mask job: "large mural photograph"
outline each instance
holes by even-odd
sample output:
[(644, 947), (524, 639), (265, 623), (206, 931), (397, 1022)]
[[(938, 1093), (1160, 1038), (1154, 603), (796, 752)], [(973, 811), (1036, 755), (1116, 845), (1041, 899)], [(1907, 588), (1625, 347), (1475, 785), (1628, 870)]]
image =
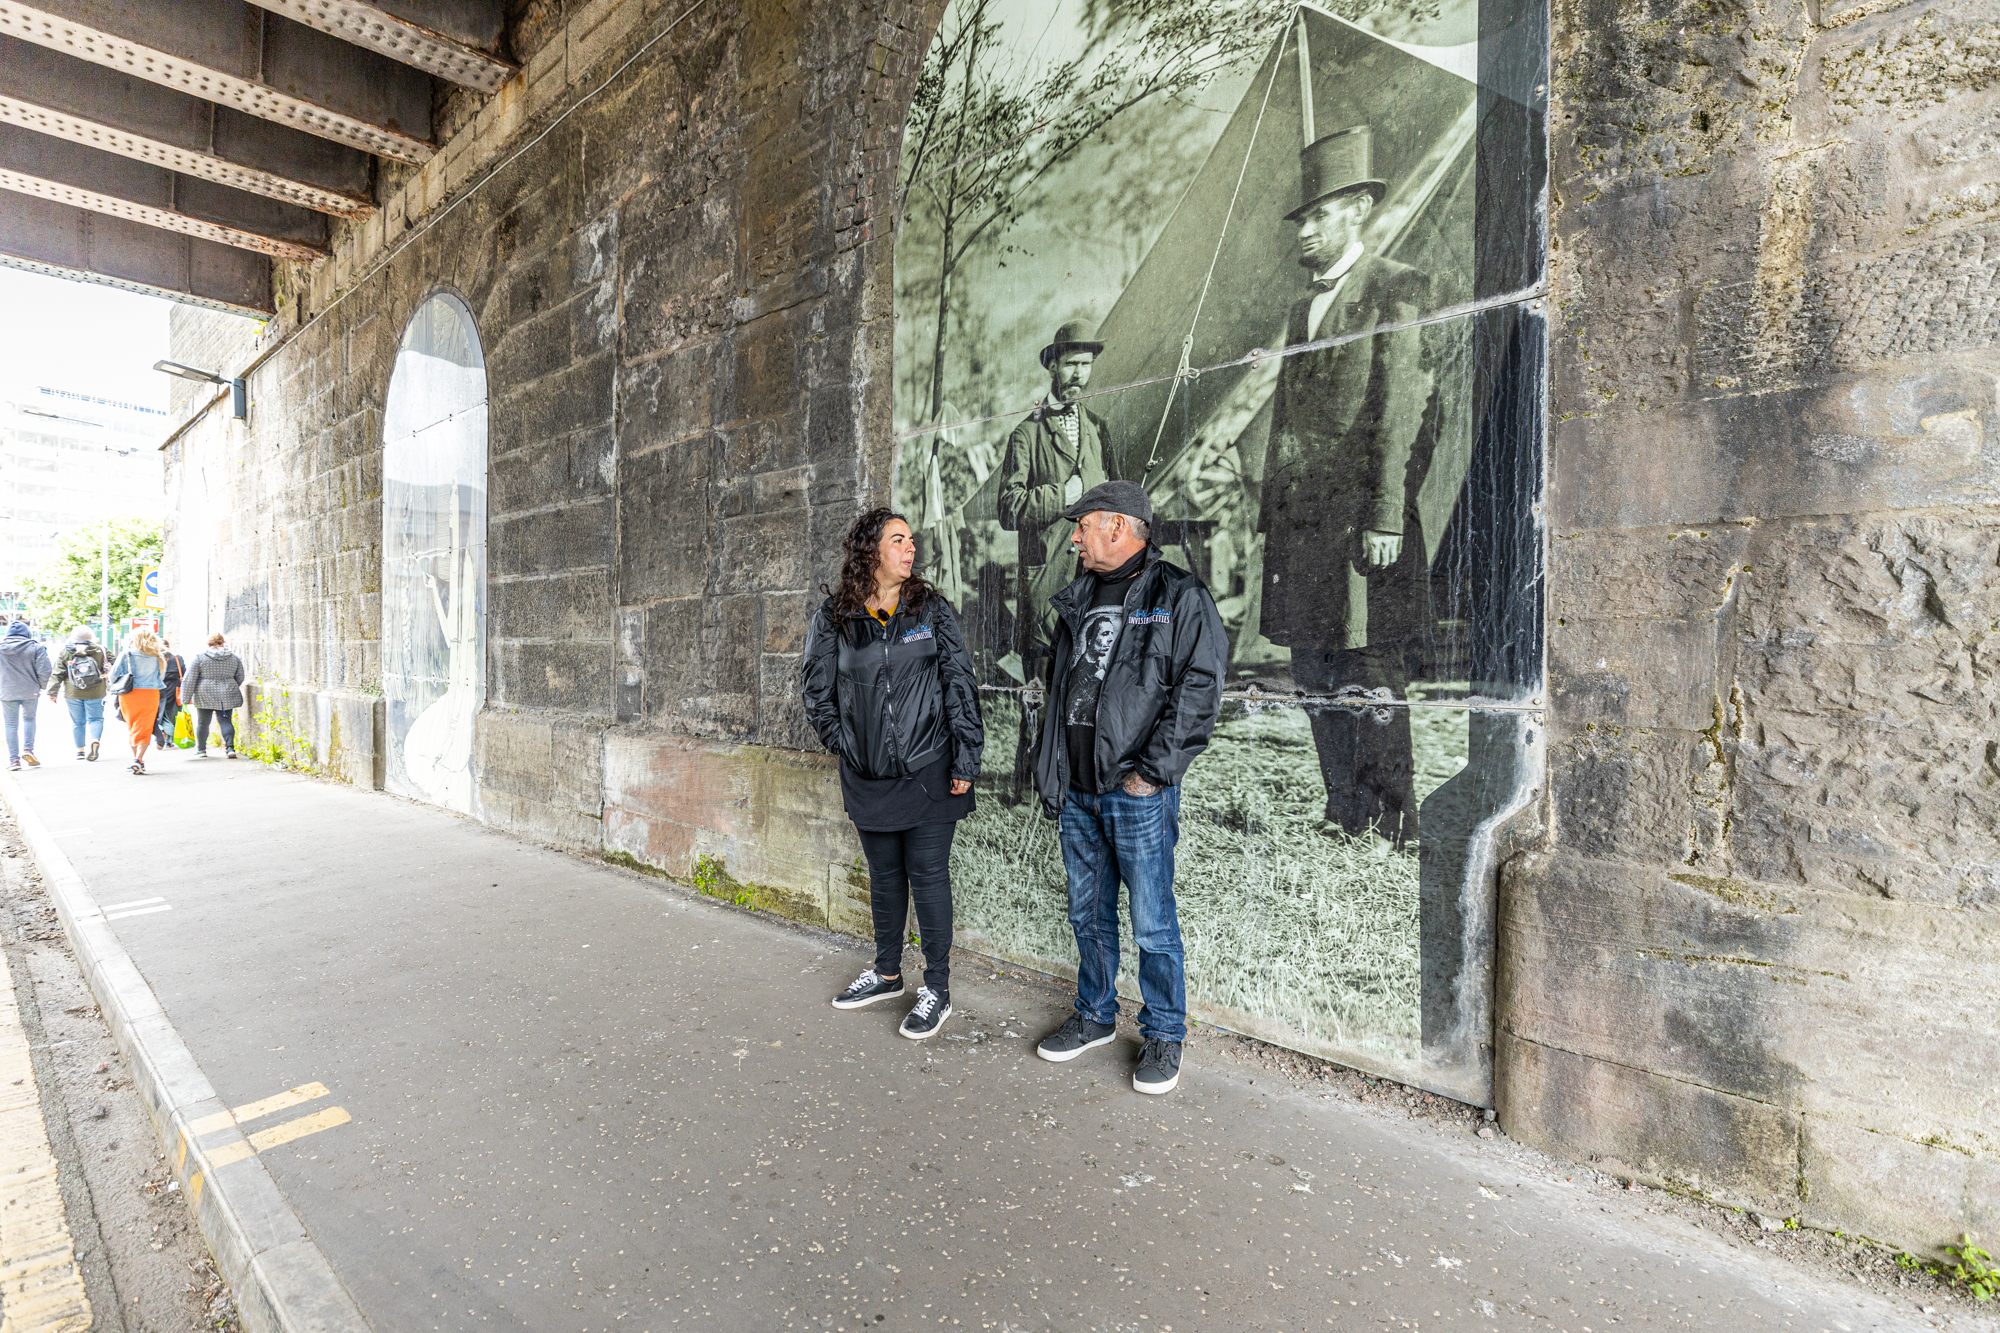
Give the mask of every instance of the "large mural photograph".
[(1222, 722), (1183, 782), (1176, 878), (1191, 1014), (1455, 1094), (1486, 1093), (1492, 837), (1532, 787), (1538, 755), (1541, 399), (1539, 86), (1509, 53), (1539, 46), (1537, 10), (1445, 0), (1322, 6), (1261, 0), (952, 0), (928, 54), (904, 135), (896, 273), (897, 506), (912, 517), (928, 576), (956, 607), (982, 681), (988, 740), (979, 811), (960, 828), (953, 868), (963, 944), (1061, 973), (1075, 970), (1061, 859), (1026, 769), (1051, 644), (1050, 598), (1080, 575), (1063, 510), (1101, 480), (1136, 480), (1150, 494), (1163, 558), (1201, 575), (1217, 601), (1230, 639)]

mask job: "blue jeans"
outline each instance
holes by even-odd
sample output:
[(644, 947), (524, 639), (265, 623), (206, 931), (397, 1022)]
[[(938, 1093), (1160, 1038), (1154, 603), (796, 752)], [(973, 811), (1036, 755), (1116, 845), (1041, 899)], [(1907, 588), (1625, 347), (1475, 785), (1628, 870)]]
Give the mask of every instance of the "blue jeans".
[(1100, 796), (1070, 790), (1060, 817), (1060, 841), (1068, 878), (1069, 916), (1079, 950), (1077, 1012), (1096, 1023), (1113, 1024), (1118, 1012), (1116, 981), (1119, 962), (1118, 891), (1121, 878), (1127, 888), (1135, 941), (1139, 954), (1139, 981), (1143, 1004), (1137, 1017), (1143, 1035), (1179, 1042), (1185, 1039), (1185, 983), (1182, 945), (1173, 891), (1174, 851), (1177, 840), (1179, 789), (1170, 785), (1151, 796), (1135, 797), (1119, 789)]
[(18, 763), (22, 752), (34, 753), (38, 697), (25, 700), (0, 700), (0, 711), (4, 711), (5, 727), (10, 763)]
[(104, 698), (91, 699), (66, 699), (70, 716), (76, 748), (82, 750), (86, 745), (86, 728), (89, 741), (101, 740), (103, 729)]

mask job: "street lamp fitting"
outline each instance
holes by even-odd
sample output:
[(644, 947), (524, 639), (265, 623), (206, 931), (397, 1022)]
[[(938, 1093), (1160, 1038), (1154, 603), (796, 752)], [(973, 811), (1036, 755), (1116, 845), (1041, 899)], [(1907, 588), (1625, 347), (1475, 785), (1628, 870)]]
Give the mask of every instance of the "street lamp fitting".
[(213, 372), (162, 359), (154, 363), (153, 370), (196, 382), (228, 386), (231, 392), (231, 419), (247, 420), (247, 382), (241, 378), (228, 378)]

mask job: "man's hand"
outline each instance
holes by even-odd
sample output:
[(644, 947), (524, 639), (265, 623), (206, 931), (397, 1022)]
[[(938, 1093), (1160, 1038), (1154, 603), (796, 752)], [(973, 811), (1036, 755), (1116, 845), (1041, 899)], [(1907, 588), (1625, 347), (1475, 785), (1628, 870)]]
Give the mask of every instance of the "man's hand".
[(951, 784), (951, 795), (956, 796), (962, 796), (971, 790), (972, 784), (969, 780), (954, 779)]
[(1369, 530), (1363, 533), (1362, 542), (1363, 561), (1370, 569), (1381, 569), (1392, 565), (1399, 559), (1402, 540), (1402, 535)]
[(1064, 504), (1065, 508), (1077, 502), (1083, 494), (1083, 482), (1080, 474), (1072, 474), (1066, 482), (1064, 488)]
[(1137, 797), (1151, 796), (1160, 790), (1159, 786), (1148, 781), (1136, 770), (1126, 775), (1121, 785), (1122, 789), (1126, 794)]

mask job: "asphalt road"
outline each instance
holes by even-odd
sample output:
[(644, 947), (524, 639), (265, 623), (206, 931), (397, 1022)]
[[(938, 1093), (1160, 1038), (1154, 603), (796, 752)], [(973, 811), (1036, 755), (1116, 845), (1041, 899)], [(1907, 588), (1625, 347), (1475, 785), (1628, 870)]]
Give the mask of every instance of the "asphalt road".
[(1192, 1040), (1180, 1091), (1163, 1099), (1130, 1091), (1131, 1037), (1063, 1067), (1036, 1060), (1031, 1044), (1066, 1011), (1061, 992), (960, 954), (945, 1034), (921, 1045), (896, 1035), (900, 1004), (843, 1014), (826, 1003), (872, 952), (859, 942), (753, 915), (647, 877), (541, 848), (424, 806), (218, 758), (162, 755), (145, 776), (44, 743), (45, 764), (20, 786), (102, 905), (125, 904), (113, 925), (225, 1103), (239, 1107), (305, 1085), (325, 1088), (246, 1127), (293, 1126), (260, 1145), (265, 1165), (376, 1329), (762, 1329), (1211, 1330), (1461, 1328), (1606, 1333), (1615, 1328), (1856, 1330), (1956, 1326), (1861, 1288), (1815, 1280), (1784, 1262), (1566, 1180), (1563, 1168), (1459, 1129), (1387, 1120), (1221, 1056), (1215, 1037)]

